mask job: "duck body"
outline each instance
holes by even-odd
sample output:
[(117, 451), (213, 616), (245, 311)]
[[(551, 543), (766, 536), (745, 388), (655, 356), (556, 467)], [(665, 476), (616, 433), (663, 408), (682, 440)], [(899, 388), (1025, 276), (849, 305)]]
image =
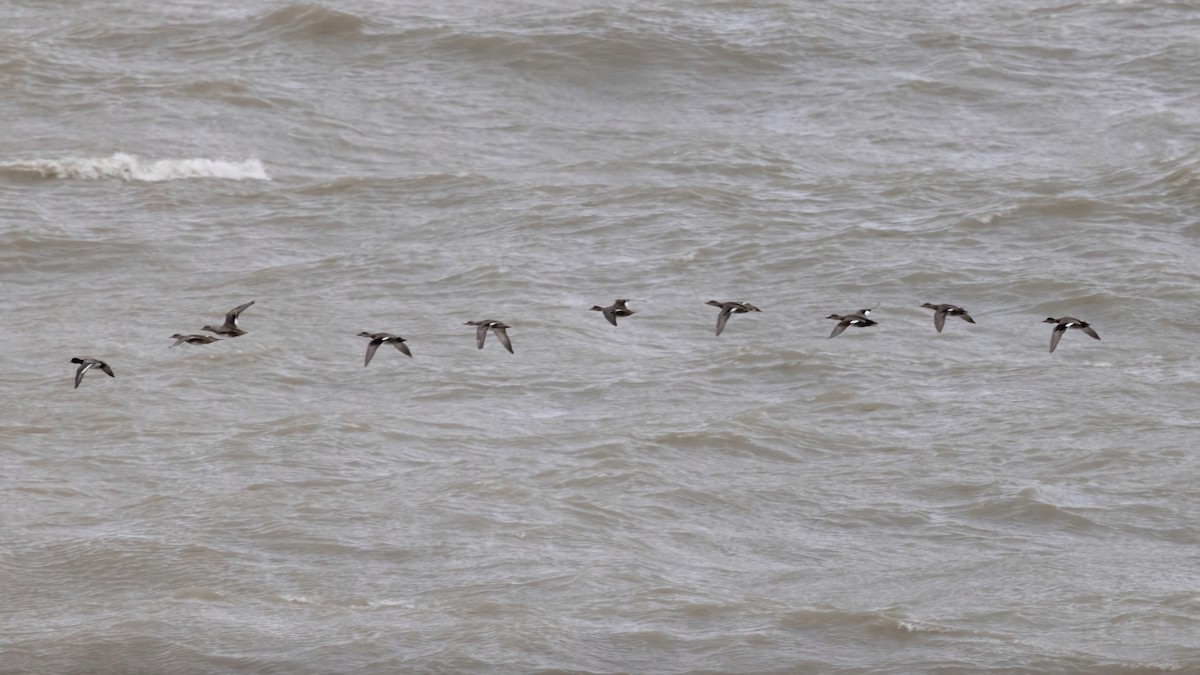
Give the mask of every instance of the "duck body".
[(1093, 338), (1099, 340), (1101, 339), (1097, 332), (1088, 323), (1072, 317), (1066, 316), (1057, 319), (1053, 318), (1047, 318), (1042, 322), (1055, 324), (1052, 334), (1049, 351), (1053, 353), (1062, 337), (1068, 329), (1078, 329)]
[(719, 336), (722, 333), (730, 317), (734, 313), (762, 312), (759, 308), (747, 302), (733, 301), (722, 301), (709, 300), (705, 304), (717, 307), (721, 309), (717, 319), (715, 335)]
[(509, 336), (507, 334), (507, 329), (511, 327), (499, 321), (490, 319), (478, 321), (468, 321), (464, 325), (476, 326), (477, 349), (482, 350), (489, 330), (494, 333), (501, 343), (510, 353), (514, 353)]
[(81, 358), (77, 357), (71, 359), (72, 364), (79, 364), (79, 368), (77, 369), (74, 381), (74, 388), (78, 388), (86, 372), (92, 368), (97, 367), (111, 377), (115, 377), (114, 373), (108, 364), (101, 360), (88, 357)]
[(237, 321), (241, 313), (248, 308), (256, 303), (254, 301), (250, 301), (231, 310), (226, 314), (225, 321), (221, 326), (217, 327), (209, 325), (204, 326), (202, 330), (209, 331), (225, 337), (236, 337), (247, 333), (238, 326)]
[(364, 367), (368, 366), (379, 346), (385, 343), (393, 344), (398, 350), (407, 356), (412, 357), (410, 349), (404, 344), (406, 340), (399, 336), (384, 332), (373, 332), (363, 331), (358, 334), (359, 337), (365, 337), (371, 340), (366, 349), (364, 361)]
[(935, 305), (927, 302), (922, 305), (923, 308), (934, 309), (934, 324), (938, 333), (942, 332), (945, 322), (946, 316), (958, 316), (968, 323), (976, 323), (964, 308), (949, 304), (939, 304)]
[(177, 333), (170, 337), (177, 341), (168, 348), (172, 348), (182, 343), (195, 344), (208, 344), (219, 340), (219, 338), (210, 336), (193, 334), (189, 335), (182, 335)]
[(600, 311), (603, 315), (613, 326), (618, 326), (617, 317), (627, 317), (632, 315), (637, 312), (626, 307), (627, 299), (617, 299), (610, 307), (593, 306), (590, 311)]
[(844, 315), (831, 314), (826, 318), (836, 320), (839, 322), (834, 328), (829, 336), (830, 340), (846, 330), (849, 326), (868, 327), (878, 325), (876, 321), (869, 319), (868, 316), (872, 310), (867, 309)]

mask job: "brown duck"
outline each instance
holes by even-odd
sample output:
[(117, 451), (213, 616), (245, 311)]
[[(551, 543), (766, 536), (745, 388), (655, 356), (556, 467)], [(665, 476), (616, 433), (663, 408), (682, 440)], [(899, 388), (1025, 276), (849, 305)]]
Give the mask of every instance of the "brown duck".
[(225, 337), (236, 337), (247, 333), (237, 325), (238, 316), (246, 309), (255, 304), (255, 301), (250, 301), (229, 311), (226, 315), (224, 324), (218, 327), (207, 325), (201, 329), (212, 332)]
[(369, 364), (378, 348), (381, 344), (388, 343), (393, 344), (399, 351), (412, 358), (411, 350), (404, 343), (407, 341), (403, 338), (386, 332), (380, 332), (374, 333), (366, 331), (362, 331), (357, 336), (369, 338), (371, 340), (366, 349), (364, 364), (364, 368)]
[(477, 347), (482, 350), (484, 345), (487, 333), (490, 329), (501, 343), (510, 353), (514, 353), (509, 337), (506, 331), (511, 327), (499, 321), (487, 319), (480, 321), (468, 321), (464, 325), (476, 326)]
[(97, 367), (111, 377), (116, 377), (108, 364), (101, 360), (87, 357), (83, 358), (76, 357), (71, 359), (72, 363), (79, 364), (79, 368), (77, 369), (74, 381), (74, 388), (78, 388), (86, 372), (93, 367)]
[(1061, 338), (1068, 328), (1077, 329), (1081, 330), (1086, 334), (1097, 340), (1101, 339), (1097, 332), (1091, 328), (1089, 323), (1080, 320), (1072, 317), (1066, 317), (1056, 318), (1046, 318), (1043, 323), (1049, 323), (1056, 324), (1052, 332), (1049, 352), (1054, 352)]
[(172, 348), (182, 343), (195, 344), (208, 344), (219, 340), (219, 338), (209, 336), (193, 334), (187, 335), (177, 334), (170, 336), (177, 341), (168, 348)]
[(626, 307), (626, 303), (631, 300), (626, 299), (617, 299), (610, 307), (593, 306), (590, 311), (600, 311), (603, 315), (613, 326), (618, 326), (617, 317), (627, 317), (637, 312)]
[(717, 307), (721, 309), (717, 319), (715, 335), (719, 336), (722, 333), (732, 313), (738, 313), (761, 312), (761, 310), (748, 302), (728, 301), (723, 302), (711, 300), (705, 304)]
[(935, 310), (933, 319), (935, 327), (938, 333), (942, 332), (945, 322), (946, 316), (958, 316), (967, 322), (974, 324), (975, 322), (965, 309), (951, 304), (940, 304), (936, 305), (926, 302), (921, 307)]

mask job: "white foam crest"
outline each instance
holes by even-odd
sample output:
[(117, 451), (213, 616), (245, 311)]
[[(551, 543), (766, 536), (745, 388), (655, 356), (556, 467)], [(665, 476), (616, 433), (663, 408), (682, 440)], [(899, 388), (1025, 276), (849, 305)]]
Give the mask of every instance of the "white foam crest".
[(116, 153), (110, 157), (88, 158), (40, 159), (0, 163), (0, 170), (34, 173), (53, 178), (93, 180), (113, 178), (129, 181), (154, 182), (198, 178), (215, 178), (233, 180), (271, 180), (260, 160), (252, 158), (239, 162), (201, 158), (142, 161), (138, 157), (123, 153)]
[[(899, 619), (896, 624), (897, 628), (905, 632), (919, 633), (954, 633), (965, 632), (960, 629), (945, 627), (924, 623)], [(969, 633), (970, 631), (964, 631)]]
[(285, 601), (290, 603), (305, 604), (314, 604), (315, 601), (306, 596), (302, 596), (287, 594), (278, 596)]

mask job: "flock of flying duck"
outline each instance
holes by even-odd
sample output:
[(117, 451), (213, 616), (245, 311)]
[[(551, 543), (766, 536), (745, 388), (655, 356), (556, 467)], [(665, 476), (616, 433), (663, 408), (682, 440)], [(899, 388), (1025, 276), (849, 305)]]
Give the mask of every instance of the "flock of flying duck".
[[(508, 352), (514, 353), (507, 329), (511, 327), (492, 318), (478, 321), (469, 321), (464, 324), (476, 327), (476, 343), (478, 349), (483, 349), (488, 332), (492, 332)], [(1047, 318), (1043, 322), (1053, 324), (1049, 351), (1054, 352), (1063, 334), (1069, 329), (1078, 329), (1095, 339), (1100, 340), (1100, 336), (1088, 323), (1072, 317), (1066, 316), (1059, 318)], [(412, 356), (404, 338), (390, 333), (362, 331), (357, 336), (369, 338), (364, 360), (364, 367), (370, 363), (380, 345), (390, 343), (406, 356)], [(762, 311), (748, 302), (710, 300), (705, 304), (720, 308), (715, 333), (720, 336), (732, 315)], [(237, 337), (247, 333), (237, 324), (240, 314), (256, 303), (252, 300), (231, 310), (226, 314), (224, 323), (220, 326), (207, 325), (200, 329), (227, 338)], [(868, 318), (874, 307), (843, 315), (831, 314), (826, 318), (838, 321), (828, 338), (837, 337), (849, 327), (868, 327), (877, 325), (876, 321)], [(934, 310), (934, 325), (938, 333), (943, 332), (946, 316), (956, 316), (971, 324), (976, 323), (964, 308), (955, 305), (924, 303), (922, 307)], [(75, 374), (75, 388), (78, 388), (86, 372), (94, 366), (111, 377), (116, 376), (107, 362), (89, 357), (81, 358), (75, 357), (70, 362), (80, 365)], [(593, 306), (590, 310), (601, 312), (605, 319), (614, 326), (618, 326), (617, 317), (629, 317), (637, 312), (625, 306), (629, 299), (618, 299), (609, 307)], [(171, 336), (175, 341), (171, 348), (183, 343), (199, 345), (212, 343), (221, 339), (210, 335), (177, 333)]]

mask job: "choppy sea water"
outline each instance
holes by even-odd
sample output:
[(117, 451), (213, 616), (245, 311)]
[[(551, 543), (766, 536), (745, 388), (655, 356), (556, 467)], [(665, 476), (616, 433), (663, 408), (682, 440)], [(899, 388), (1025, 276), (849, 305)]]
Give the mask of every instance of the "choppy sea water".
[[(1114, 673), (1200, 670), (1199, 318), (1200, 22), (1191, 4), (1161, 1), (1076, 3), (383, 3), (17, 2), (7, 3), (0, 35), (0, 114), (7, 131), (0, 143), (0, 354), (0, 673), (658, 672), (861, 673), (965, 672)], [(241, 337), (169, 349), (172, 333), (192, 333), (248, 300)], [(878, 325), (829, 338), (829, 315), (874, 306)], [(363, 329), (404, 335), (413, 358), (384, 345), (365, 369)], [(1072, 330), (1050, 355), (1048, 316), (1089, 320), (1102, 341)], [(514, 355), (490, 338), (481, 352), (467, 320), (509, 323)], [(734, 315), (719, 338), (710, 299), (751, 301), (763, 312)], [(923, 302), (962, 304), (978, 323), (951, 318), (939, 335)], [(638, 312), (615, 328), (587, 308), (621, 297)], [(106, 359), (117, 378), (91, 371), (75, 391), (73, 355)]]

